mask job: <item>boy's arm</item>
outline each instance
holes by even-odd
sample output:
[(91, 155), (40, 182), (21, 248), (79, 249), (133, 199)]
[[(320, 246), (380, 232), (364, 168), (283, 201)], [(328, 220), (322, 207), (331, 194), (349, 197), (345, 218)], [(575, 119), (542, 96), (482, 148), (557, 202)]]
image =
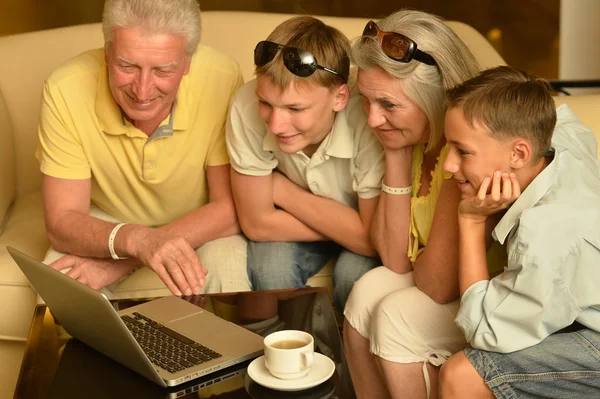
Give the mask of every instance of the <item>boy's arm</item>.
[(496, 171), (492, 177), (485, 177), (476, 195), (460, 202), (458, 209), (459, 243), (459, 284), (461, 297), (473, 284), (483, 280), (489, 280), (486, 255), (486, 224), (490, 216), (496, 215), (508, 208), (521, 194), (519, 183), (515, 173), (503, 173)]
[(377, 206), (378, 196), (370, 199), (359, 198), (359, 211), (333, 200), (316, 195), (296, 185), (280, 173), (274, 174), (275, 183), (278, 187), (275, 195), (276, 204), (307, 225), (344, 247), (358, 254), (366, 256), (376, 256), (376, 252), (370, 240), (370, 228), (374, 213)]
[[(455, 321), (463, 331), (467, 340), (474, 348), (504, 353), (511, 352), (535, 345), (552, 333), (570, 324), (576, 317), (574, 302), (565, 284), (557, 284), (556, 268), (548, 265), (536, 264), (536, 259), (528, 258), (526, 254), (512, 256), (509, 260), (509, 266), (506, 271), (491, 281), (487, 270), (485, 233), (487, 217), (505, 209), (520, 196), (520, 187), (515, 175), (501, 174), (497, 171), (492, 178), (485, 178), (478, 195), (459, 203), (459, 281), (461, 296), (461, 306)], [(548, 317), (547, 309), (552, 309), (552, 316)], [(491, 184), (490, 194), (486, 194)]]
[(184, 237), (192, 248), (197, 248), (205, 243), (219, 238), (231, 236), (240, 233), (240, 229), (236, 215), (230, 183), (230, 164), (214, 166), (208, 166), (206, 169), (209, 192), (209, 201), (204, 205), (159, 228), (170, 233)]
[(231, 174), (231, 181), (235, 203), (241, 228), (248, 238), (255, 241), (312, 241), (327, 240), (324, 236), (309, 227), (284, 210), (276, 209), (273, 198), (273, 178), (271, 174), (266, 176), (256, 176), (244, 175), (232, 169)]
[[(581, 311), (574, 299), (569, 287), (560, 275), (559, 270), (574, 270), (577, 266), (577, 262), (567, 265), (548, 264), (526, 255), (513, 254), (505, 272), (491, 280), (480, 280), (469, 287), (462, 295), (461, 306), (456, 318), (456, 324), (463, 330), (466, 339), (473, 348), (503, 353), (509, 353), (536, 345), (550, 335), (561, 329), (570, 325), (578, 316)], [(463, 267), (462, 260), (463, 248), (461, 242), (461, 268)], [(481, 239), (478, 248), (484, 247)], [(565, 259), (553, 259), (558, 262)]]

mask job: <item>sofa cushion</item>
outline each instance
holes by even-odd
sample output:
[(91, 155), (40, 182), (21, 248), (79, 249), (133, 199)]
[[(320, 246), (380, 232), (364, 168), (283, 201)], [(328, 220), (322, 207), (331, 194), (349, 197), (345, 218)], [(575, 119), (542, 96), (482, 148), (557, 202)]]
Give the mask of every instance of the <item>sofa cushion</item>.
[(37, 296), (31, 288), (27, 279), (12, 259), (6, 250), (6, 246), (11, 246), (37, 259), (42, 259), (49, 244), (46, 238), (41, 197), (41, 193), (38, 191), (18, 198), (15, 202), (7, 215), (3, 232), (0, 236), (0, 303), (4, 305), (0, 307), (0, 320), (4, 321), (0, 326), (0, 339), (17, 340), (24, 340), (27, 336), (33, 313), (37, 300)]
[[(583, 95), (579, 96), (561, 96), (553, 97), (557, 106), (561, 104), (567, 104), (571, 110), (581, 121), (585, 125), (593, 132), (595, 133), (596, 138), (600, 143), (600, 119), (598, 110), (600, 99), (600, 95)], [(600, 147), (599, 145), (597, 157), (600, 158)]]
[(328, 288), (329, 293), (332, 298), (333, 292), (333, 283), (332, 279), (334, 263), (330, 261), (315, 275), (308, 279), (307, 285), (313, 287), (324, 287)]
[(16, 189), (15, 161), (14, 154), (13, 129), (3, 96), (0, 92), (0, 140), (3, 144), (2, 151), (2, 155), (0, 158), (0, 235), (2, 232), (6, 214), (15, 197)]
[(37, 142), (37, 126), (39, 119), (41, 94), (46, 77), (55, 69), (69, 59), (86, 50), (102, 47), (103, 43), (101, 25), (98, 23), (85, 25), (25, 33), (0, 38), (0, 54), (11, 54), (11, 62), (0, 63), (0, 87), (10, 118), (14, 142), (15, 163), (17, 172), (16, 195), (18, 196), (40, 189), (40, 180), (39, 165), (34, 155)]
[(29, 282), (12, 259), (6, 250), (6, 246), (10, 246), (35, 258), (41, 260), (49, 246), (45, 231), (43, 208), (40, 190), (18, 198), (9, 211), (7, 215), (3, 232), (0, 236), (0, 286), (5, 286), (9, 285), (29, 287)]
[(0, 398), (13, 398), (23, 357), (25, 350), (25, 342), (14, 342), (0, 341), (0, 359), (3, 359), (0, 363)]

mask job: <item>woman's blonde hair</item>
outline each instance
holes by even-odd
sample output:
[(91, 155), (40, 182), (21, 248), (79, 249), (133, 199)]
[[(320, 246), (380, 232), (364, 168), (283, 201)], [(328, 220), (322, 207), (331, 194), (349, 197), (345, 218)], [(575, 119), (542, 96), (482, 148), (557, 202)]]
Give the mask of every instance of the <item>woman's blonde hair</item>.
[(272, 42), (307, 51), (313, 54), (318, 64), (333, 70), (343, 77), (321, 70), (317, 70), (311, 75), (307, 77), (296, 76), (287, 69), (282, 60), (282, 51), (278, 52), (272, 61), (261, 67), (256, 67), (255, 72), (257, 77), (266, 76), (272, 80), (273, 84), (284, 91), (293, 80), (297, 83), (333, 88), (343, 84), (349, 75), (349, 58), (350, 44), (348, 38), (338, 30), (313, 17), (307, 16), (299, 16), (288, 19), (276, 27), (266, 40)]
[(407, 63), (398, 62), (385, 55), (376, 38), (366, 36), (354, 41), (351, 51), (352, 61), (361, 69), (380, 67), (393, 78), (402, 79), (405, 95), (422, 109), (429, 121), (430, 136), (427, 150), (434, 149), (443, 137), (444, 118), (446, 110), (445, 91), (476, 75), (481, 70), (474, 57), (461, 39), (437, 16), (424, 12), (412, 10), (399, 10), (376, 23), (382, 31), (397, 32), (413, 40), (420, 50), (430, 55), (435, 59), (437, 66), (427, 65), (414, 59)]
[(181, 35), (185, 38), (185, 53), (190, 57), (194, 54), (199, 44), (201, 30), (200, 9), (197, 0), (105, 0), (102, 25), (106, 49), (112, 43), (114, 30), (118, 28), (139, 26), (151, 32)]

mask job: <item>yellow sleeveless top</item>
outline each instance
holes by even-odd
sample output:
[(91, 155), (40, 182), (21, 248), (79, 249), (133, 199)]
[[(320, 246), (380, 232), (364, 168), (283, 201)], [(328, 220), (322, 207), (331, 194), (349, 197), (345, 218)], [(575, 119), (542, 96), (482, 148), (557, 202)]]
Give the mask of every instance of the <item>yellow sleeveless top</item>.
[[(434, 169), (431, 173), (432, 177), (428, 194), (424, 196), (417, 196), (421, 186), (422, 163), (425, 150), (425, 144), (418, 144), (413, 148), (412, 177), (411, 212), (410, 217), (408, 251), (408, 256), (411, 262), (415, 262), (418, 256), (424, 249), (427, 243), (434, 216), (436, 205), (444, 180), (451, 178), (451, 174), (444, 172), (442, 166), (448, 154), (448, 147), (446, 144), (440, 152)], [(503, 267), (506, 259), (506, 251), (496, 240), (487, 252), (488, 269), (492, 277), (503, 271)]]

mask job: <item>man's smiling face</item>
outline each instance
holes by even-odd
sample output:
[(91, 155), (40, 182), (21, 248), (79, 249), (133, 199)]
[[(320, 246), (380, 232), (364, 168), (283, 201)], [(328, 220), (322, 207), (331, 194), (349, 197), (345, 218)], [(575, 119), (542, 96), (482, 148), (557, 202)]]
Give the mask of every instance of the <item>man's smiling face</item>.
[(109, 87), (115, 100), (132, 123), (143, 131), (149, 134), (168, 116), (175, 100), (181, 79), (189, 72), (190, 60), (185, 51), (183, 35), (151, 33), (139, 27), (115, 28), (112, 41), (105, 50), (105, 57), (108, 68)]

